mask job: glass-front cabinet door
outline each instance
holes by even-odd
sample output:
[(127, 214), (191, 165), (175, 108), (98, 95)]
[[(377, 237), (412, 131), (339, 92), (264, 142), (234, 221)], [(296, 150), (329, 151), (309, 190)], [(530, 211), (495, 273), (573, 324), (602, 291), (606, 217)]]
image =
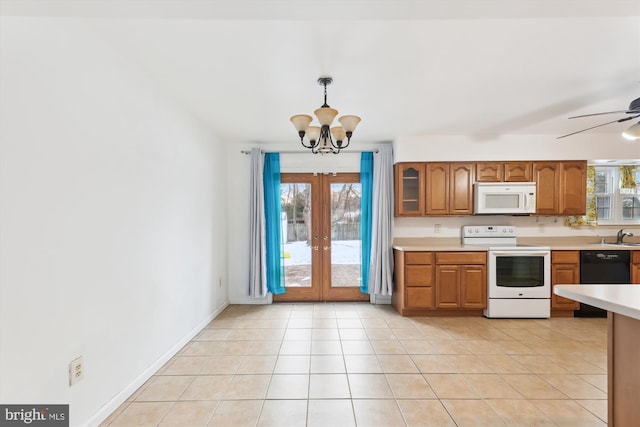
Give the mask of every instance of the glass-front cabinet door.
[(397, 163), (395, 166), (395, 192), (396, 196), (395, 211), (395, 216), (415, 216), (424, 215), (425, 207), (425, 163)]

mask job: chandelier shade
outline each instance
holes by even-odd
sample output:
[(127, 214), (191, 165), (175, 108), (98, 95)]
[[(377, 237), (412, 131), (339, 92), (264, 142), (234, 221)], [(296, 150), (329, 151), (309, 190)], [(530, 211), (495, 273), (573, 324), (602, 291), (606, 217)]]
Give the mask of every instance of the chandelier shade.
[(291, 121), (298, 132), (303, 131), (305, 131), (313, 119), (311, 116), (307, 115), (296, 115), (290, 118)]
[(326, 125), (330, 126), (334, 119), (338, 115), (338, 111), (332, 108), (328, 107), (322, 107), (315, 110), (314, 113), (321, 125)]
[(346, 132), (353, 132), (361, 120), (360, 117), (353, 115), (347, 115), (340, 117), (338, 120), (341, 124), (345, 131)]
[(309, 126), (306, 131), (307, 137), (310, 141), (314, 142), (315, 141), (319, 141), (319, 140), (321, 133), (321, 128), (317, 126)]
[(332, 136), (336, 141), (336, 143), (340, 143), (340, 144), (345, 140), (346, 134), (345, 129), (342, 127), (338, 126), (336, 127), (332, 127), (330, 130)]
[(318, 79), (318, 83), (324, 87), (324, 104), (313, 112), (321, 126), (310, 125), (313, 120), (311, 116), (303, 114), (291, 116), (290, 120), (298, 132), (301, 144), (306, 148), (310, 149), (314, 154), (319, 154), (331, 153), (336, 154), (349, 145), (351, 137), (355, 129), (361, 120), (360, 117), (353, 115), (347, 115), (337, 118), (341, 126), (330, 127), (338, 114), (337, 110), (330, 107), (327, 103), (327, 93), (326, 86), (332, 83), (332, 77), (322, 77)]

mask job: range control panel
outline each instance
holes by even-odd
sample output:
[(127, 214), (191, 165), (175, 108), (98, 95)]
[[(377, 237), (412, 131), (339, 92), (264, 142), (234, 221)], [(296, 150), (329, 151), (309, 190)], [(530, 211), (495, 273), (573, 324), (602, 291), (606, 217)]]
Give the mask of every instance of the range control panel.
[(516, 226), (503, 226), (490, 225), (486, 226), (462, 226), (462, 238), (470, 237), (474, 238), (495, 237), (516, 237)]

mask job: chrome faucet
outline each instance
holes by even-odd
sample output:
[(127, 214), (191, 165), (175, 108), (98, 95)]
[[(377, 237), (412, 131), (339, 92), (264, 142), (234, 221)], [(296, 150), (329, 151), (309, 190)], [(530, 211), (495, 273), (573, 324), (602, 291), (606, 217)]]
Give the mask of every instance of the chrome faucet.
[(624, 229), (620, 229), (617, 233), (616, 244), (622, 244), (623, 242), (623, 238), (626, 236), (633, 237), (633, 233), (629, 232), (627, 232), (623, 233)]

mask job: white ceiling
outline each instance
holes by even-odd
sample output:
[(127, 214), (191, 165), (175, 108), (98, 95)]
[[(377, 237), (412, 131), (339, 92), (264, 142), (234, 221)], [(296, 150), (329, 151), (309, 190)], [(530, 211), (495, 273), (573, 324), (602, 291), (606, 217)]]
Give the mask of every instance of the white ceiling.
[[(363, 119), (353, 138), (369, 142), (388, 141), (403, 136), (438, 134), (462, 134), (485, 138), (508, 134), (536, 134), (559, 135), (624, 116), (567, 120), (570, 115), (624, 109), (640, 94), (640, 0), (627, 1), (551, 0), (339, 0), (230, 0), (0, 0), (0, 14), (7, 16), (32, 16), (87, 19), (129, 62), (211, 127), (218, 136), (229, 141), (281, 142), (297, 137), (288, 119), (292, 114), (310, 113), (322, 104), (322, 87), (315, 82), (323, 74), (335, 78), (328, 90), (328, 103), (342, 114), (359, 114)], [(609, 125), (590, 132), (619, 132), (632, 123)]]

